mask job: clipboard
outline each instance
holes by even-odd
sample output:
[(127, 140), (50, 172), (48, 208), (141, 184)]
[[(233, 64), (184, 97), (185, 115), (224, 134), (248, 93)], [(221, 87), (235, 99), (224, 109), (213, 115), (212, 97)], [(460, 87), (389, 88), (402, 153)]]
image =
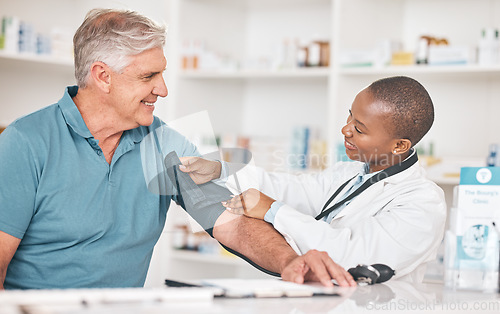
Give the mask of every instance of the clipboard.
[(165, 280), (165, 285), (173, 287), (204, 287), (214, 289), (214, 297), (241, 298), (270, 298), (293, 297), (305, 297), (328, 296), (333, 297), (340, 296), (337, 292), (338, 287), (325, 287), (318, 283), (306, 284), (298, 284), (277, 279), (239, 279), (232, 278), (228, 279), (205, 279), (201, 280), (196, 284), (169, 280)]

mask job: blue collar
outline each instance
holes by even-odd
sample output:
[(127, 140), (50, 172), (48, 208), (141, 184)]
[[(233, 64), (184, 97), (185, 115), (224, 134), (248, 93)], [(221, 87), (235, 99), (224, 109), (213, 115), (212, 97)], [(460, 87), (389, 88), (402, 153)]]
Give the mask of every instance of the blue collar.
[[(81, 114), (73, 100), (73, 97), (75, 97), (78, 91), (78, 86), (68, 86), (62, 98), (59, 100), (58, 105), (66, 122), (67, 125), (72, 128), (74, 132), (83, 137), (87, 139), (94, 138), (85, 123)], [(134, 143), (139, 143), (144, 136), (143, 132), (141, 131), (141, 127), (140, 127), (124, 131), (122, 136), (121, 141), (129, 141), (129, 139)]]
[(93, 136), (87, 127), (83, 119), (81, 114), (75, 104), (72, 98), (75, 97), (78, 91), (78, 86), (68, 86), (63, 96), (59, 101), (58, 104), (61, 110), (63, 116), (68, 126), (72, 128), (74, 132), (85, 138), (92, 138)]

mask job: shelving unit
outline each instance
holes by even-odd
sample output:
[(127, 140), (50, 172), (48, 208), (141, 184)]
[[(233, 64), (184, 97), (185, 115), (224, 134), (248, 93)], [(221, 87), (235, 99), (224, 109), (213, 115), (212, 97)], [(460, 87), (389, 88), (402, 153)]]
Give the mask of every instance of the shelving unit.
[(43, 57), (27, 55), (14, 55), (1, 53), (0, 56), (0, 66), (1, 70), (0, 81), (2, 100), (0, 104), (0, 126), (6, 126), (18, 118), (55, 102), (62, 97), (65, 86), (74, 84), (74, 69), (72, 61), (58, 59), (50, 57)]
[[(216, 278), (241, 278), (256, 279), (277, 278), (266, 274), (237, 257), (229, 257), (217, 255), (203, 254), (195, 252), (169, 251), (169, 266), (176, 271), (167, 272), (166, 278), (176, 280), (190, 280)], [(178, 270), (183, 267), (183, 271)]]
[[(306, 1), (302, 0), (240, 1), (222, 0), (210, 1), (188, 0), (173, 0), (172, 20), (177, 27), (170, 30), (171, 40), (180, 48), (186, 40), (195, 40), (203, 42), (206, 48), (226, 56), (242, 66), (230, 70), (182, 70), (180, 61), (172, 65), (174, 73), (172, 99), (175, 108), (174, 117), (181, 117), (200, 110), (208, 110), (215, 133), (220, 135), (231, 134), (262, 138), (270, 137), (289, 138), (295, 125), (310, 125), (316, 128), (325, 138), (327, 121), (325, 113), (328, 109), (328, 79), (330, 75), (330, 68), (301, 68), (273, 70), (255, 69), (244, 67), (252, 60), (271, 59), (275, 53), (275, 47), (285, 39), (303, 38), (309, 40), (316, 34), (329, 38), (331, 31), (331, 0)], [(178, 48), (172, 56), (176, 62), (181, 59), (182, 50)], [(309, 111), (307, 115), (299, 113), (305, 108)], [(280, 125), (276, 126), (278, 119)]]
[[(438, 157), (452, 157), (473, 158), (484, 160), (488, 151), (488, 144), (500, 142), (500, 135), (495, 130), (496, 120), (499, 110), (496, 103), (500, 98), (500, 93), (496, 87), (500, 79), (500, 66), (457, 65), (453, 66), (406, 66), (343, 68), (335, 62), (330, 90), (333, 99), (330, 105), (334, 108), (331, 112), (330, 121), (335, 121), (334, 128), (339, 129), (344, 122), (337, 118), (348, 109), (356, 92), (377, 78), (393, 75), (406, 75), (416, 78), (428, 89), (434, 102), (436, 114), (434, 126), (423, 141), (435, 143), (435, 152)], [(365, 49), (374, 48), (380, 40), (388, 39), (400, 41), (406, 51), (414, 51), (418, 37), (424, 34), (447, 38), (451, 44), (472, 47), (476, 46), (483, 27), (500, 27), (500, 1), (473, 1), (467, 0), (453, 1), (407, 0), (403, 1), (387, 0), (368, 1), (364, 0), (334, 0), (335, 19), (334, 51), (338, 53), (347, 49)], [(363, 21), (367, 27), (359, 27), (359, 21)], [(330, 141), (334, 143), (340, 141), (338, 136)], [(356, 14), (356, 19), (352, 19), (353, 14)]]
[(298, 69), (278, 70), (274, 71), (270, 70), (267, 71), (263, 70), (250, 70), (228, 71), (217, 71), (195, 70), (185, 70), (180, 73), (180, 78), (185, 79), (264, 79), (268, 78), (285, 79), (289, 79), (302, 78), (306, 79), (310, 78), (327, 79), (329, 76), (329, 68), (323, 67), (319, 67), (317, 68), (308, 68)]
[[(16, 119), (53, 103), (62, 97), (65, 86), (75, 84), (73, 62), (67, 58), (54, 57), (43, 55), (6, 53), (0, 50), (0, 80), (1, 92), (0, 113), (0, 126), (6, 126)], [(36, 32), (49, 34), (53, 28), (65, 29), (69, 32), (74, 31), (82, 13), (76, 11), (77, 1), (70, 2), (54, 0), (49, 0), (44, 2), (20, 0), (16, 1), (0, 0), (1, 16), (16, 16), (22, 21), (32, 23), (35, 27)]]
[[(475, 65), (459, 66), (409, 66), (342, 68), (337, 62), (336, 55), (345, 49), (374, 47), (382, 38), (399, 39), (411, 50), (417, 37), (425, 31), (449, 38), (451, 44), (476, 45), (482, 27), (500, 25), (500, 5), (498, 0), (459, 0), (450, 8), (450, 0), (429, 1), (363, 0), (296, 0), (292, 1), (170, 0), (166, 6), (169, 12), (155, 13), (155, 19), (169, 23), (168, 61), (167, 82), (171, 93), (163, 106), (158, 106), (158, 114), (166, 120), (177, 118), (199, 110), (208, 110), (216, 133), (235, 133), (253, 136), (268, 136), (275, 133), (279, 138), (288, 138), (294, 125), (311, 125), (318, 128), (322, 136), (328, 138), (331, 149), (341, 140), (340, 129), (344, 122), (346, 113), (357, 91), (375, 79), (391, 75), (409, 75), (418, 79), (428, 87), (436, 105), (436, 124), (426, 140), (435, 142), (437, 155), (475, 157), (486, 155), (488, 143), (500, 142), (500, 136), (493, 130), (499, 110), (493, 105), (500, 95), (494, 88), (500, 79), (500, 65), (483, 67)], [(272, 55), (272, 45), (287, 37), (310, 38), (315, 32), (331, 39), (331, 67), (267, 71), (263, 70), (209, 71), (182, 70), (179, 63), (181, 42), (186, 39), (202, 39), (215, 50), (243, 58), (254, 58)], [(26, 81), (24, 85), (36, 89), (35, 96), (21, 99), (4, 94), (4, 103), (17, 103), (16, 108), (4, 106), (0, 123), (6, 125), (17, 117), (60, 98), (63, 86), (74, 83), (72, 60), (40, 56), (4, 54), (0, 52), (0, 65), (4, 74), (0, 76), (0, 82), (8, 91), (16, 91), (18, 79)], [(73, 17), (62, 20), (63, 26), (75, 29), (77, 22), (94, 3), (79, 1), (70, 7), (74, 10), (80, 9)], [(2, 0), (7, 15), (24, 5)], [(131, 0), (119, 6), (151, 12), (148, 5), (133, 5)], [(469, 13), (473, 4), (474, 14), (468, 14), (467, 27), (452, 27), (465, 22), (458, 18)], [(454, 129), (448, 126), (449, 117), (454, 117), (462, 127)], [(486, 130), (480, 137), (473, 135), (472, 130)], [(481, 120), (477, 113), (478, 108), (487, 113)], [(446, 24), (442, 15), (444, 7), (447, 11)], [(49, 71), (55, 71), (58, 75), (45, 75)]]
[(391, 66), (376, 68), (378, 67), (373, 67), (365, 68), (361, 67), (355, 68), (342, 68), (339, 73), (346, 76), (361, 75), (381, 75), (379, 76), (388, 75), (416, 75), (420, 74), (435, 75), (464, 75), (470, 77), (470, 76), (491, 74), (494, 75), (500, 75), (500, 65), (481, 66), (477, 65), (454, 65), (438, 66), (416, 65), (410, 66)]
[(172, 250), (172, 258), (177, 260), (184, 261), (189, 261), (202, 262), (222, 264), (229, 265), (243, 265), (244, 261), (236, 257), (232, 256), (227, 256), (219, 254), (201, 254), (193, 251), (181, 250)]
[(21, 54), (7, 53), (0, 51), (0, 62), (27, 62), (33, 65), (41, 64), (52, 65), (58, 65), (63, 66), (69, 70), (73, 70), (74, 63), (72, 59), (59, 58), (48, 55)]
[[(475, 46), (479, 38), (481, 27), (498, 25), (500, 6), (496, 0), (474, 2), (475, 15), (469, 20), (467, 29), (450, 27), (454, 19), (469, 12), (471, 4), (470, 0), (457, 0), (451, 9), (449, 0), (430, 1), (362, 0), (314, 1), (311, 15), (318, 7), (329, 16), (322, 15), (322, 28), (331, 40), (331, 68), (301, 69), (282, 71), (243, 70), (229, 71), (216, 71), (176, 70), (175, 116), (182, 116), (192, 111), (209, 108), (215, 131), (219, 133), (234, 132), (258, 136), (276, 134), (283, 138), (289, 137), (292, 126), (302, 123), (319, 128), (322, 136), (327, 137), (332, 154), (337, 144), (343, 142), (339, 130), (343, 125), (348, 109), (356, 93), (375, 79), (393, 75), (407, 75), (416, 78), (426, 86), (434, 100), (436, 108), (436, 119), (434, 127), (423, 141), (434, 142), (438, 156), (480, 157), (486, 154), (489, 143), (500, 142), (500, 137), (492, 131), (479, 139), (469, 131), (484, 128), (485, 125), (472, 108), (480, 108), (485, 112), (497, 113), (492, 101), (500, 97), (493, 87), (500, 78), (500, 65), (489, 66), (467, 65), (433, 66), (402, 66), (343, 68), (339, 65), (337, 55), (345, 49), (365, 49), (374, 47), (379, 41), (387, 38), (402, 41), (405, 50), (413, 50), (418, 36), (428, 32), (448, 38), (452, 44)], [(261, 2), (241, 1), (237, 4), (226, 0), (211, 1), (177, 0), (179, 22), (175, 37), (179, 47), (184, 39), (201, 38), (218, 49), (243, 55), (254, 54), (259, 45), (255, 38), (258, 30), (264, 29), (267, 21), (270, 33), (277, 34), (276, 28), (292, 30), (301, 25), (310, 25), (307, 9), (309, 2), (297, 0), (290, 3), (283, 10), (283, 0), (268, 1), (266, 8)], [(293, 7), (304, 11), (304, 18), (295, 20), (292, 24), (283, 24), (290, 19), (287, 14), (294, 11)], [(237, 20), (228, 30), (214, 21), (221, 21), (228, 16)], [(269, 47), (271, 35), (260, 33), (261, 46)], [(297, 90), (305, 97), (292, 102), (288, 95)], [(251, 23), (259, 16), (272, 16), (274, 21), (261, 19), (259, 27)], [(458, 121), (458, 125), (471, 127), (451, 128), (447, 122), (452, 117)], [(444, 9), (452, 10), (445, 23), (440, 12)], [(275, 117), (286, 117), (280, 120), (280, 127), (275, 127)], [(193, 29), (193, 25), (205, 25), (202, 30)], [(276, 7), (281, 7), (283, 12), (275, 12)], [(201, 17), (203, 11), (211, 18)], [(252, 46), (251, 52), (246, 52), (248, 46)], [(477, 103), (477, 107), (467, 105), (471, 103)], [(258, 97), (265, 92), (268, 97)], [(458, 105), (463, 113), (456, 110)]]
[[(289, 137), (292, 126), (302, 123), (318, 127), (322, 135), (328, 139), (331, 154), (342, 139), (340, 131), (349, 108), (356, 93), (375, 79), (395, 75), (407, 75), (416, 78), (429, 89), (436, 105), (436, 119), (434, 127), (423, 142), (434, 142), (438, 156), (480, 157), (486, 154), (489, 142), (500, 142), (500, 137), (491, 132), (479, 139), (469, 131), (484, 128), (484, 124), (469, 104), (475, 102), (485, 112), (496, 112), (492, 100), (500, 97), (493, 87), (500, 78), (500, 65), (490, 66), (466, 65), (436, 66), (401, 66), (344, 68), (339, 65), (337, 55), (345, 49), (362, 49), (373, 48), (379, 41), (387, 38), (401, 41), (406, 50), (413, 50), (417, 37), (426, 32), (446, 37), (454, 44), (475, 46), (482, 27), (498, 25), (499, 9), (498, 0), (474, 2), (475, 15), (469, 20), (467, 29), (449, 26), (454, 17), (458, 17), (470, 11), (471, 0), (458, 0), (450, 10), (448, 0), (433, 1), (359, 0), (325, 0), (313, 2), (313, 13), (319, 7), (329, 15), (321, 22), (331, 41), (331, 68), (301, 69), (282, 71), (250, 71), (246, 70), (226, 71), (201, 71), (176, 69), (175, 116), (186, 115), (190, 110), (209, 109), (216, 133), (234, 132), (258, 136), (276, 134), (283, 138)], [(244, 55), (254, 53), (257, 30), (248, 31), (252, 28), (263, 30), (267, 21), (269, 33), (277, 34), (276, 25), (281, 29), (297, 29), (297, 25), (308, 25), (311, 21), (308, 17), (307, 6), (309, 2), (297, 0), (290, 3), (283, 10), (283, 0), (268, 1), (265, 7), (262, 2), (241, 1), (237, 4), (226, 0), (203, 2), (195, 0), (178, 0), (176, 5), (180, 17), (175, 37), (179, 47), (186, 38), (202, 39), (220, 49)], [(289, 11), (293, 12), (293, 7), (303, 10), (304, 18), (295, 20), (291, 26), (283, 24)], [(228, 16), (237, 20), (228, 30), (215, 21), (221, 21)], [(290, 101), (288, 94), (298, 89), (306, 97), (298, 101)], [(262, 19), (258, 27), (251, 23), (258, 17), (272, 14), (274, 21)], [(471, 127), (451, 128), (447, 122), (452, 117), (457, 120), (459, 125)], [(269, 47), (270, 35), (261, 33), (261, 42), (266, 42), (265, 47)], [(444, 8), (454, 13), (444, 21), (441, 13)], [(279, 121), (280, 127), (275, 128), (275, 117), (284, 117), (286, 111), (286, 118)], [(455, 181), (448, 178), (442, 178), (436, 181), (451, 183)], [(202, 30), (193, 29), (193, 25), (205, 25)], [(256, 96), (265, 92), (269, 95), (265, 98)], [(245, 50), (253, 40), (251, 52)], [(200, 11), (205, 12), (210, 18), (202, 17)], [(456, 111), (458, 105), (464, 113)], [(275, 12), (279, 6), (283, 12)]]

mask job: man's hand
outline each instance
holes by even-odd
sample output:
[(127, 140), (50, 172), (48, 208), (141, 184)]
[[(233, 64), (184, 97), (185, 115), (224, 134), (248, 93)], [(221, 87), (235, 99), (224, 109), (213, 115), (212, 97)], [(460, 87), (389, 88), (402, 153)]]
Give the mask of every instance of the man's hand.
[(281, 275), (283, 280), (302, 284), (306, 281), (319, 281), (323, 285), (329, 287), (333, 286), (332, 279), (336, 280), (339, 286), (347, 287), (352, 286), (356, 286), (357, 284), (348, 272), (330, 258), (326, 252), (322, 252), (315, 250), (309, 250), (306, 254), (297, 257), (288, 264), (282, 272)]
[(270, 209), (271, 205), (275, 200), (271, 198), (263, 193), (255, 189), (252, 188), (240, 194), (235, 196), (231, 199), (225, 202), (221, 203), (232, 212), (236, 214), (242, 214), (248, 217), (264, 220), (264, 217), (268, 210)]
[(216, 179), (220, 178), (222, 166), (219, 161), (212, 161), (204, 159), (200, 157), (181, 157), (180, 159), (182, 163), (178, 168), (183, 172), (188, 173), (193, 181), (197, 184), (202, 184), (210, 181)]

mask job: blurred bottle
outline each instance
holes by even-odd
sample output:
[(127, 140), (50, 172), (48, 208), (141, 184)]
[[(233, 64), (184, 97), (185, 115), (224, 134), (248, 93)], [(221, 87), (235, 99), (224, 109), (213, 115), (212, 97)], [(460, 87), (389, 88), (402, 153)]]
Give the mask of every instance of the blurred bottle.
[(314, 40), (309, 43), (307, 47), (308, 51), (307, 60), (307, 66), (312, 67), (316, 67), (320, 66), (321, 56), (321, 48), (320, 41), (318, 40)]
[(489, 149), (489, 151), (487, 159), (487, 166), (490, 167), (494, 167), (500, 164), (498, 161), (499, 156), (498, 153), (498, 145), (496, 144), (490, 144)]
[(417, 64), (428, 64), (429, 47), (430, 41), (430, 37), (428, 36), (422, 36), (418, 39), (417, 46), (417, 50), (415, 56), (415, 60)]
[(307, 66), (308, 58), (308, 46), (306, 42), (301, 40), (301, 41), (298, 42), (297, 48), (296, 63), (298, 67), (305, 67)]
[(478, 50), (478, 65), (491, 65), (499, 63), (499, 47), (500, 47), (498, 30), (494, 28), (485, 28), (482, 32), (482, 36), (479, 41)]

